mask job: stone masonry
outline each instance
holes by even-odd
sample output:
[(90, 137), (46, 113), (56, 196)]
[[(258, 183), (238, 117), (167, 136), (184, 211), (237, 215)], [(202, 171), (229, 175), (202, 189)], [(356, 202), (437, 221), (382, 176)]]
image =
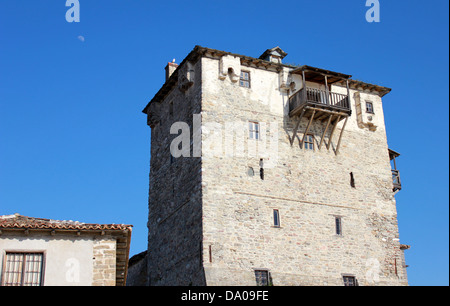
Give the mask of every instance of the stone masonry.
[[(335, 82), (328, 88), (333, 93), (349, 94), (351, 113), (346, 123), (340, 121), (332, 136), (330, 129), (324, 136), (324, 144), (318, 149), (328, 120), (311, 120), (304, 116), (298, 126), (297, 136), (293, 138), (298, 116), (289, 116), (289, 99), (303, 88), (303, 75), (291, 73), (298, 67), (282, 64), (281, 59), (286, 55), (279, 47), (267, 50), (264, 58), (254, 58), (197, 46), (167, 79), (165, 84), (144, 110), (151, 128), (151, 147), (147, 267), (147, 285), (256, 285), (255, 271), (268, 271), (273, 285), (344, 285), (343, 277), (352, 276), (359, 285), (408, 285), (398, 229), (396, 205), (381, 98), (389, 92), (388, 88), (349, 79), (349, 92), (344, 82)], [(177, 158), (171, 156), (171, 145), (184, 130), (171, 128), (175, 122), (184, 122), (190, 140), (188, 152)], [(312, 150), (305, 149), (300, 143), (307, 128), (314, 144)], [(249, 123), (258, 123), (258, 139), (249, 135)], [(249, 87), (240, 86), (241, 71), (249, 73)], [(325, 90), (325, 85), (305, 79), (306, 86)], [(373, 105), (373, 114), (367, 115), (364, 106), (368, 102)], [(279, 213), (279, 224), (274, 224), (274, 209)], [(336, 232), (336, 219), (340, 220), (340, 234)], [(337, 145), (342, 131), (342, 139), (338, 152)]]
[(93, 286), (116, 286), (116, 240), (113, 236), (109, 238), (95, 239), (93, 245)]

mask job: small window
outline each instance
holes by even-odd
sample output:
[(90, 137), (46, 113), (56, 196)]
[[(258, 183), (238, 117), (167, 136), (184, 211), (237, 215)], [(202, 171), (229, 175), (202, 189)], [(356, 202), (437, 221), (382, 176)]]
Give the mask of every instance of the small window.
[(270, 273), (268, 270), (255, 270), (255, 272), (256, 282), (257, 286), (271, 286), (272, 284)]
[(374, 114), (374, 112), (373, 103), (368, 101), (366, 101), (366, 112), (369, 113)]
[(358, 283), (355, 277), (353, 276), (343, 276), (344, 286), (358, 286)]
[(260, 130), (259, 123), (257, 122), (249, 122), (249, 138), (252, 139), (256, 139), (256, 140), (260, 139)]
[(264, 163), (263, 159), (260, 159), (260, 176), (261, 180), (264, 180)]
[(3, 267), (2, 286), (41, 286), (43, 277), (43, 261), (44, 253), (11, 253), (7, 252)]
[(273, 211), (274, 223), (274, 227), (280, 227), (280, 214), (278, 209), (274, 209)]
[(352, 171), (350, 174), (350, 184), (352, 188), (355, 188), (355, 181), (354, 176)]
[(307, 150), (314, 150), (314, 136), (312, 135), (306, 135), (304, 143), (304, 148)]
[(341, 236), (342, 234), (342, 221), (341, 217), (335, 217), (336, 234), (337, 235)]
[(240, 80), (239, 82), (241, 87), (250, 88), (250, 72), (242, 71), (241, 70)]

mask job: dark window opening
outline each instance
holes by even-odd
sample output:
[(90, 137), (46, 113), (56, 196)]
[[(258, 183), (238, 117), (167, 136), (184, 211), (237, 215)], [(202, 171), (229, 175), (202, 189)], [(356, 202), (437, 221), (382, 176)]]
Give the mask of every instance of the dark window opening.
[(336, 235), (337, 235), (341, 236), (342, 234), (342, 221), (341, 217), (336, 217), (335, 219), (336, 231)]
[(350, 183), (351, 187), (355, 188), (355, 181), (354, 176), (352, 171), (350, 174)]
[(274, 219), (274, 227), (280, 227), (280, 214), (278, 209), (274, 209), (273, 211)]
[(260, 176), (261, 180), (264, 180), (264, 172), (263, 163), (263, 159), (260, 159)]
[(257, 286), (272, 286), (272, 281), (270, 273), (268, 270), (255, 270), (255, 272), (256, 282)]
[(356, 277), (352, 276), (343, 276), (344, 286), (358, 286), (358, 281), (357, 283)]
[(209, 262), (212, 263), (212, 245), (209, 245)]

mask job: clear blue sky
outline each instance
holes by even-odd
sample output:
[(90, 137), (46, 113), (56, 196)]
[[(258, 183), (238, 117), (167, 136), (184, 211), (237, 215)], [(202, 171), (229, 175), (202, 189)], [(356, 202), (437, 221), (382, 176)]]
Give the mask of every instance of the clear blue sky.
[(350, 74), (356, 79), (393, 88), (392, 92), (383, 99), (389, 146), (403, 155), (397, 159), (404, 188), (396, 197), (397, 201), (401, 243), (413, 245), (406, 253), (410, 285), (449, 285), (449, 210), (449, 134), (449, 32), (448, 0), (419, 1), (415, 0), (381, 0), (381, 23), (368, 23), (365, 19), (365, 0), (327, 1), (217, 1), (81, 0), (80, 23), (68, 23), (65, 19), (65, 0), (40, 1), (32, 0), (0, 0), (0, 214), (20, 213), (29, 216), (97, 223), (125, 223), (134, 225), (131, 256), (146, 249), (148, 177), (150, 153), (150, 130), (141, 111), (164, 82), (164, 65), (175, 57), (178, 63), (197, 45), (258, 57), (267, 48), (279, 46), (289, 53), (286, 62), (315, 66)]

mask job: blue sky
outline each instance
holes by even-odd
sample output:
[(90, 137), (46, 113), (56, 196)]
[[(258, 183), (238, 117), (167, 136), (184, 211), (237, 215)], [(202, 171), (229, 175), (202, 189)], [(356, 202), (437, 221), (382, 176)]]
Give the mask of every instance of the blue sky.
[(289, 53), (284, 62), (315, 66), (350, 74), (356, 79), (393, 88), (383, 101), (389, 146), (402, 154), (397, 161), (404, 189), (396, 195), (401, 243), (413, 245), (406, 253), (410, 285), (448, 285), (449, 154), (449, 70), (449, 1), (381, 0), (381, 23), (367, 23), (365, 0), (327, 1), (208, 1), (80, 0), (80, 23), (67, 23), (65, 0), (0, 0), (0, 215), (18, 212), (29, 216), (97, 223), (125, 223), (134, 225), (131, 256), (146, 249), (148, 179), (150, 152), (150, 130), (141, 111), (164, 82), (164, 66), (174, 58), (179, 62), (197, 45), (257, 57), (266, 49), (279, 46)]

